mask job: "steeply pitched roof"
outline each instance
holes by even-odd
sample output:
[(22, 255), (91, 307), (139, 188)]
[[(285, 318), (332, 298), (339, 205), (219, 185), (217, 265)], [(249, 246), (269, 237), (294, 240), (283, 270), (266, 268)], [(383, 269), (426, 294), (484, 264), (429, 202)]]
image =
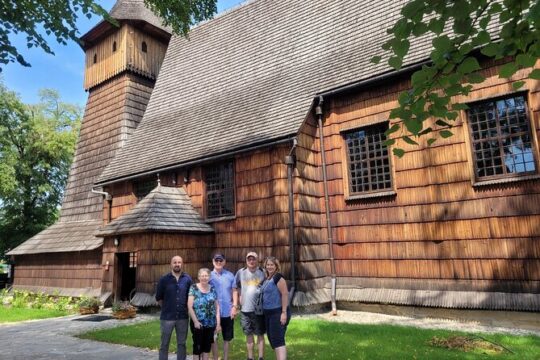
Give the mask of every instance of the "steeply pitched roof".
[(212, 227), (205, 223), (199, 214), (193, 207), (190, 199), (183, 188), (165, 187), (159, 185), (153, 190), (131, 210), (114, 220), (97, 233), (98, 236), (103, 236), (152, 231), (177, 232), (201, 232), (208, 233), (214, 231)]
[[(405, 1), (383, 0), (379, 2), (351, 0), (345, 1), (326, 0), (292, 1), (254, 0), (194, 28), (187, 39), (173, 36), (156, 85), (141, 125), (99, 178), (98, 183), (104, 183), (132, 175), (177, 165), (247, 146), (265, 142), (295, 134), (304, 120), (317, 93), (376, 76), (391, 69), (385, 64), (374, 65), (370, 61), (372, 56), (381, 53), (381, 44), (390, 36), (385, 32), (396, 20)], [(404, 64), (411, 64), (427, 57), (432, 44), (425, 39), (415, 42), (411, 47), (411, 54)]]
[(11, 255), (63, 252), (84, 251), (96, 249), (102, 245), (104, 240), (93, 235), (102, 223), (101, 219), (99, 220), (69, 221), (59, 221), (31, 238), (11, 251), (6, 254)]
[(172, 31), (167, 27), (162, 24), (162, 20), (146, 7), (143, 0), (118, 0), (108, 14), (113, 18), (119, 20), (137, 20), (144, 21), (158, 28), (170, 33)]
[[(168, 40), (172, 31), (169, 27), (163, 25), (162, 20), (146, 7), (143, 0), (117, 0), (113, 8), (109, 11), (109, 15), (113, 18), (119, 21), (125, 21), (135, 23), (144, 28), (146, 33), (152, 33), (159, 37), (164, 37)], [(97, 43), (105, 35), (115, 27), (108, 20), (102, 20), (83, 35), (81, 37), (82, 45), (83, 49), (87, 49)]]

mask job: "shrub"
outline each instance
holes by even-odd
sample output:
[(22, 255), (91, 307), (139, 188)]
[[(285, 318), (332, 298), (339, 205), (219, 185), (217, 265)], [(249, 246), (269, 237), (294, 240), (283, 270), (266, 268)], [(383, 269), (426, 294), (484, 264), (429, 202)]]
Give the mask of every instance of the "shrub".
[(131, 305), (128, 301), (119, 301), (115, 302), (114, 302), (112, 306), (112, 310), (113, 312), (124, 311), (131, 311), (136, 309), (135, 307)]
[(99, 307), (101, 304), (100, 300), (96, 297), (88, 297), (82, 296), (84, 297), (81, 297), (78, 303), (78, 307), (81, 308), (92, 308)]

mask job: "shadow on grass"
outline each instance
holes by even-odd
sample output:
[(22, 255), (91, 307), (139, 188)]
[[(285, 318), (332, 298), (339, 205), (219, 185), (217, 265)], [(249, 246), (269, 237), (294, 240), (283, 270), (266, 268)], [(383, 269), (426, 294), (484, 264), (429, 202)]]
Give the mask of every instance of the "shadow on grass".
[[(533, 336), (515, 336), (500, 334), (480, 334), (483, 338), (509, 349), (514, 353), (489, 354), (480, 349), (467, 352), (456, 349), (447, 349), (431, 345), (432, 337), (444, 338), (465, 333), (442, 330), (432, 330), (386, 325), (365, 325), (338, 323), (320, 320), (292, 318), (287, 334), (287, 344), (290, 359), (448, 359), (484, 359), (488, 358), (505, 359), (537, 359), (540, 352), (540, 338)], [(152, 322), (92, 332), (80, 336), (84, 338), (158, 350), (160, 339), (159, 321)], [(235, 321), (235, 338), (232, 343), (230, 356), (232, 360), (246, 358), (245, 337), (241, 332), (239, 321)], [(267, 344), (265, 359), (275, 359), (273, 352)], [(191, 335), (188, 335), (187, 350), (191, 353)], [(176, 346), (173, 335), (171, 347), (171, 352), (175, 352)]]

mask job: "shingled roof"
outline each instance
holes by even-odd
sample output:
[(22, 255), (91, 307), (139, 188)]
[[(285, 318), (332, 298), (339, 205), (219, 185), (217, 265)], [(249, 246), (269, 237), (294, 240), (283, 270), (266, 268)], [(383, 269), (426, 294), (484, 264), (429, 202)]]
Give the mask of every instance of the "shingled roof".
[[(391, 70), (386, 64), (373, 65), (370, 61), (372, 56), (381, 53), (381, 44), (390, 36), (385, 32), (396, 20), (405, 1), (383, 0), (379, 2), (351, 0), (347, 1), (321, 0), (296, 1), (253, 0), (194, 28), (188, 38), (172, 37), (157, 83), (141, 125), (99, 178), (98, 183), (109, 183), (126, 177), (176, 166), (246, 147), (288, 137), (296, 134), (310, 109), (314, 98), (318, 93), (380, 75)], [(414, 42), (404, 65), (416, 63), (428, 57), (432, 45), (428, 38)]]
[(106, 236), (132, 233), (156, 231), (171, 232), (187, 232), (191, 233), (198, 232), (209, 233), (214, 231), (212, 227), (205, 223), (201, 216), (193, 207), (189, 197), (183, 188), (165, 187), (159, 185), (153, 190), (131, 210), (114, 220), (97, 233), (98, 236)]
[(31, 238), (8, 253), (8, 255), (13, 255), (60, 252), (85, 251), (95, 249), (102, 245), (102, 239), (95, 237), (93, 233), (97, 230), (102, 223), (101, 219), (97, 220), (77, 221), (59, 221)]
[[(143, 28), (146, 33), (153, 33), (159, 36), (169, 38), (173, 29), (163, 25), (162, 20), (146, 7), (143, 0), (117, 0), (113, 7), (109, 12), (110, 17), (121, 22), (129, 22)], [(82, 46), (85, 50), (99, 42), (101, 37), (109, 33), (115, 26), (106, 20), (102, 20), (83, 35), (81, 37)]]
[(143, 21), (156, 27), (160, 29), (170, 33), (171, 31), (168, 27), (164, 26), (161, 19), (145, 6), (144, 0), (118, 0), (108, 14), (113, 18), (119, 20), (130, 20)]
[[(91, 191), (94, 183), (122, 145), (122, 141), (131, 134), (138, 118), (132, 115), (134, 103), (139, 107), (144, 101), (139, 92), (133, 90), (124, 97), (119, 96), (121, 84), (108, 82), (90, 92), (78, 139), (76, 151), (66, 187), (59, 221), (6, 254), (11, 255), (79, 251), (96, 249), (102, 245), (103, 239), (94, 235), (103, 223), (103, 197)], [(142, 21), (154, 21), (144, 6), (143, 0), (118, 0), (110, 15), (118, 19), (136, 19)]]

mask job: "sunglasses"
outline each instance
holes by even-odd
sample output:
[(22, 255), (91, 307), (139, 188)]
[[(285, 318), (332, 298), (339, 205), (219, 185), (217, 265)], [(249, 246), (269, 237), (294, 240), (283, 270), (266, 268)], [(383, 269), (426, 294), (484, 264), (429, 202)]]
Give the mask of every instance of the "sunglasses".
[(220, 263), (224, 261), (223, 259), (214, 259), (215, 262)]

